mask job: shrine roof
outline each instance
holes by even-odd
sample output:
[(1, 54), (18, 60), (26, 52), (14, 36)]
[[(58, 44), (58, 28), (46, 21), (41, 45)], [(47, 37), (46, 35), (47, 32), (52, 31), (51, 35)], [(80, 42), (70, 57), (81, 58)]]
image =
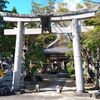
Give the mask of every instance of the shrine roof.
[(66, 53), (66, 52), (71, 50), (73, 49), (69, 49), (66, 47), (55, 47), (51, 48), (48, 48), (44, 49), (44, 53)]

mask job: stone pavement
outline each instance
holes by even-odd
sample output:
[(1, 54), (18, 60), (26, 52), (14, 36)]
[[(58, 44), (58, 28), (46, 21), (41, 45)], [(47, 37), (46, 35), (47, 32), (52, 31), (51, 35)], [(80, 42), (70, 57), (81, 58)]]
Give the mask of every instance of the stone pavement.
[[(73, 78), (66, 78), (58, 77), (55, 75), (49, 75), (51, 76), (47, 75), (49, 76), (44, 77), (44, 81), (36, 83), (40, 85), (40, 92), (36, 92), (34, 88), (34, 86), (32, 92), (33, 93), (28, 93), (23, 95), (26, 96), (31, 96), (29, 97), (33, 96), (34, 97), (33, 100), (39, 100), (39, 98), (42, 100), (47, 100), (45, 99), (52, 100), (90, 100), (95, 98), (92, 98), (94, 97), (90, 98), (90, 94), (87, 93), (86, 95), (82, 96), (78, 97), (80, 96), (76, 96), (75, 92), (76, 90), (75, 83), (75, 79)], [(63, 86), (62, 92), (60, 93), (59, 94), (56, 90), (56, 86), (59, 85)], [(92, 91), (88, 90), (89, 93), (93, 93), (94, 91), (94, 90)], [(29, 87), (32, 88), (32, 87), (33, 86)]]
[[(87, 96), (76, 96), (75, 93), (76, 89), (75, 84), (75, 80), (73, 79), (65, 78), (67, 79), (63, 78), (58, 77), (58, 78), (54, 75), (53, 75), (49, 78), (45, 78), (43, 82), (39, 82), (37, 83), (41, 85), (40, 88), (40, 92), (36, 92), (34, 89), (34, 86), (32, 87), (31, 85), (30, 88), (33, 88), (33, 90), (29, 91), (25, 91), (27, 92), (21, 95), (17, 95), (19, 94), (16, 95), (8, 96), (2, 96), (1, 95), (0, 100), (92, 100), (96, 99), (94, 97), (90, 97), (86, 95)], [(59, 93), (56, 91), (56, 87), (58, 84), (61, 85), (63, 85), (63, 88), (61, 93)], [(91, 93), (95, 91), (87, 91)], [(97, 92), (96, 90), (95, 92)]]
[(96, 100), (94, 98), (84, 97), (68, 96), (66, 95), (52, 93), (52, 96), (50, 93), (50, 96), (48, 92), (48, 95), (46, 92), (46, 95), (43, 91), (42, 93), (31, 93), (20, 95), (6, 96), (4, 96), (0, 97), (0, 100)]
[(40, 92), (31, 91), (30, 93), (28, 92), (20, 95), (20, 94), (9, 96), (2, 96), (1, 95), (0, 100), (95, 100), (95, 98), (87, 96), (85, 97), (86, 96), (80, 97), (82, 96), (76, 96), (75, 93), (76, 88), (74, 87), (63, 87), (63, 89), (61, 93), (59, 93), (56, 91), (52, 89), (50, 91), (50, 88), (45, 88), (48, 90), (42, 90), (44, 89), (40, 90)]

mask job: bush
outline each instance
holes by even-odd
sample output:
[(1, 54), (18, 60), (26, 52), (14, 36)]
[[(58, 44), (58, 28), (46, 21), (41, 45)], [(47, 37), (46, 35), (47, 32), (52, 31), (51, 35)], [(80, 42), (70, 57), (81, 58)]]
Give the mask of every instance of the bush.
[(68, 73), (69, 77), (70, 76), (75, 73), (75, 71), (73, 66), (73, 62), (71, 61), (72, 62), (67, 63), (67, 65), (66, 69)]

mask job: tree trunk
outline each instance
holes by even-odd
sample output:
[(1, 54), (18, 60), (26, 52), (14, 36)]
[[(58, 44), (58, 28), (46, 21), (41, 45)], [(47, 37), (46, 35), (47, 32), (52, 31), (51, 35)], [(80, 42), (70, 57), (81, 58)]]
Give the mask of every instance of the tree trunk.
[(99, 69), (100, 65), (99, 67), (100, 55), (100, 49), (98, 47), (97, 50), (97, 58), (96, 71), (96, 82), (95, 87), (98, 91), (99, 89)]

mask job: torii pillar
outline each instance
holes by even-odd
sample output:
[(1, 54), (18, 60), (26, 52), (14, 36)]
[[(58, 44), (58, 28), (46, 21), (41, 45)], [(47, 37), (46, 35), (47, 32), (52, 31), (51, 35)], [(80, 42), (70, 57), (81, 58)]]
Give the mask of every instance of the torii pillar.
[(73, 42), (73, 46), (74, 60), (75, 73), (76, 79), (76, 88), (77, 86), (76, 90), (78, 94), (81, 93), (85, 92), (84, 91), (83, 75), (82, 62), (81, 53), (80, 40), (80, 33), (79, 29), (80, 31), (80, 26), (78, 24), (78, 19), (72, 19), (72, 30)]
[(13, 75), (12, 88), (14, 90), (20, 89), (20, 80), (21, 70), (22, 56), (21, 57), (22, 53), (23, 41), (24, 27), (24, 23), (23, 23), (20, 21), (18, 21), (17, 24), (17, 28), (16, 41), (16, 45), (15, 49), (16, 47), (15, 52), (14, 65)]

